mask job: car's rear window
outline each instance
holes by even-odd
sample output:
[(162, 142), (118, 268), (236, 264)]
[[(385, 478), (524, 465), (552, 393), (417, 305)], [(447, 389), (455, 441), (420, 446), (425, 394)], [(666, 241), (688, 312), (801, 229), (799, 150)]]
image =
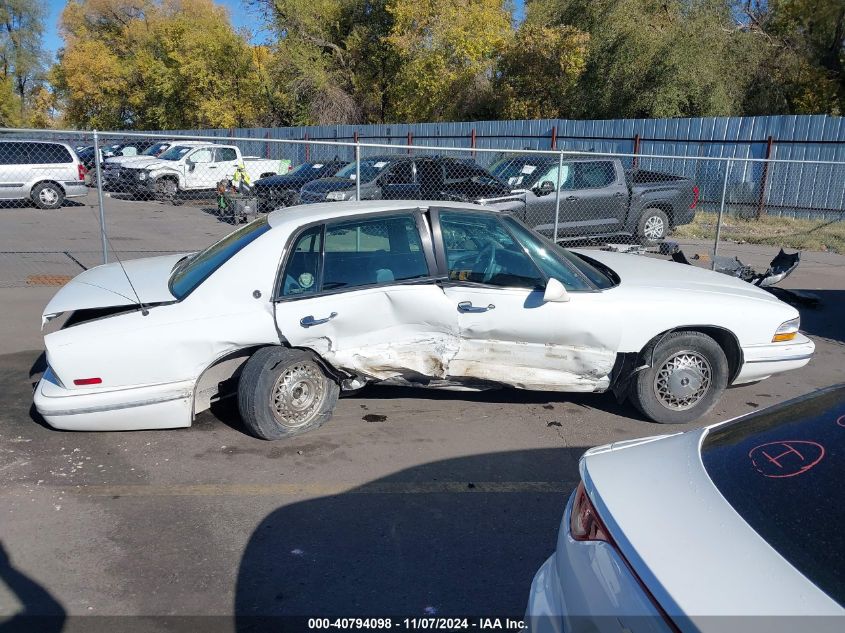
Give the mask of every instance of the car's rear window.
[(842, 492), (845, 461), (845, 386), (840, 386), (806, 398), (769, 409), (710, 431), (703, 442), (701, 453), (706, 471), (721, 493), (746, 522), (789, 562), (821, 589), (841, 605), (845, 605), (845, 499)]

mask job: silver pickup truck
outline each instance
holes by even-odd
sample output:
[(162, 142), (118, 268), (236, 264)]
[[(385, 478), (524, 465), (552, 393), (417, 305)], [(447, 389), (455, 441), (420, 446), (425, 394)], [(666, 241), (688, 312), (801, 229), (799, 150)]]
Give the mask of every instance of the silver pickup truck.
[(491, 173), (511, 187), (512, 193), (524, 195), (524, 205), (513, 209), (512, 213), (540, 232), (550, 236), (554, 231), (556, 208), (556, 186), (559, 178), (561, 184), (558, 229), (558, 238), (603, 237), (618, 235), (635, 235), (647, 244), (652, 244), (666, 237), (672, 227), (689, 223), (693, 220), (698, 199), (698, 188), (690, 179), (666, 173), (642, 170), (626, 171), (618, 159), (606, 158), (564, 160), (562, 173), (558, 175), (559, 159), (555, 156), (521, 156), (500, 158), (490, 168)]

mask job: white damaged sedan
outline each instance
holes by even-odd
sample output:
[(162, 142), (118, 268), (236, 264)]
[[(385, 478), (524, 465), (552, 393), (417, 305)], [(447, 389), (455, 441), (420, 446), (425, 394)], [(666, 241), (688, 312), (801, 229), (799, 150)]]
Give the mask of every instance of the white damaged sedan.
[(409, 201), (371, 202), (295, 206), (257, 219), (197, 254), (158, 257), (105, 265), (83, 272), (58, 291), (45, 309), (44, 322), (69, 312), (61, 328), (45, 336), (48, 367), (34, 394), (35, 407), (50, 425), (59, 429), (114, 430), (186, 427), (218, 398), (236, 394), (245, 425), (258, 437), (275, 440), (318, 427), (330, 417), (340, 391), (357, 389), (368, 382), (475, 390), (500, 386), (549, 391), (612, 392), (631, 401), (647, 418), (664, 423), (687, 423), (709, 411), (728, 384), (746, 383), (807, 364), (815, 345), (799, 332), (799, 312), (760, 288), (721, 274), (641, 256), (594, 251), (570, 251), (554, 245), (506, 214), (476, 205)]

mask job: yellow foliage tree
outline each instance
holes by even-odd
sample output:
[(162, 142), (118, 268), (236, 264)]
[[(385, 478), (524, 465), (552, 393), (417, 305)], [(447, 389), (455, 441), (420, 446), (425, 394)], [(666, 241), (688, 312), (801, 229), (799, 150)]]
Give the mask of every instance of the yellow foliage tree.
[(251, 126), (258, 124), (263, 107), (259, 72), (252, 46), (231, 26), (226, 9), (209, 0), (77, 0), (68, 4), (62, 15), (61, 28), (65, 43), (55, 74), (57, 86), (65, 104), (67, 123), (84, 127), (154, 129)]
[(512, 35), (511, 16), (502, 0), (394, 0), (387, 6), (394, 20), (391, 32), (386, 39), (396, 49), (402, 62), (393, 88), (396, 115), (400, 120), (417, 121), (454, 120), (484, 112), (492, 97), (493, 71), (497, 55)]

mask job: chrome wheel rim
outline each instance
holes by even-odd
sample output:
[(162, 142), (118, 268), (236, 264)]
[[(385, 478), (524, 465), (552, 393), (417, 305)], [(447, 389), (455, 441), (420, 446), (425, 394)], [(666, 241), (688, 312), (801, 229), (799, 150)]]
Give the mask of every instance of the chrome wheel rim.
[(666, 360), (657, 372), (654, 382), (654, 392), (659, 402), (668, 409), (677, 411), (691, 409), (706, 395), (712, 382), (712, 371), (708, 360), (697, 352), (686, 350), (677, 353)]
[(665, 224), (661, 217), (655, 215), (648, 218), (645, 223), (644, 230), (644, 236), (649, 239), (659, 239), (663, 237), (665, 232)]
[(288, 428), (296, 428), (306, 425), (315, 417), (322, 407), (326, 396), (326, 389), (325, 378), (321, 370), (316, 364), (308, 362), (294, 364), (285, 369), (278, 378), (272, 391), (271, 400), (271, 409), (276, 420), (282, 425)]
[(59, 197), (56, 191), (51, 188), (44, 188), (40, 190), (38, 195), (40, 200), (43, 204), (52, 206), (58, 201)]

